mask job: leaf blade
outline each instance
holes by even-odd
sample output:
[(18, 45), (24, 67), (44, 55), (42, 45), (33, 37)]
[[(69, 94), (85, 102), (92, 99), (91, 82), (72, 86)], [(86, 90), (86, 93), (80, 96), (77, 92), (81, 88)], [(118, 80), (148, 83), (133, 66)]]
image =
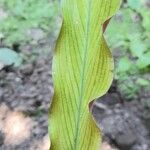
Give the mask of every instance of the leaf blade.
[(103, 23), (113, 15), (117, 9), (119, 4), (119, 0), (110, 1), (104, 0), (102, 3), (102, 0), (90, 1), (92, 0), (72, 0), (74, 1), (67, 0), (62, 1), (62, 7), (64, 19), (60, 34), (57, 43), (54, 56), (53, 63), (53, 69), (54, 91), (55, 91), (53, 101), (50, 112), (50, 132), (52, 143), (51, 150), (56, 150), (60, 149), (65, 150), (81, 150), (92, 149), (94, 150), (99, 149), (101, 139), (98, 128), (89, 113), (88, 105), (90, 101), (104, 94), (108, 89), (112, 81), (113, 73), (112, 74), (113, 66), (113, 62), (112, 57), (110, 51), (107, 46), (102, 34), (103, 34), (102, 25), (100, 29), (100, 27)]

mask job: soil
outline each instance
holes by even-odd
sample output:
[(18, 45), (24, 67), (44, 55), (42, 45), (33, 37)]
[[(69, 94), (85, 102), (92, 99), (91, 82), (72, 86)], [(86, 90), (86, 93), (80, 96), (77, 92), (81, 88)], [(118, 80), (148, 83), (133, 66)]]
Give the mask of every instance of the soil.
[[(47, 146), (49, 143), (48, 136), (48, 110), (53, 93), (51, 74), (51, 64), (52, 54), (51, 50), (52, 44), (41, 44), (37, 47), (32, 45), (33, 46), (21, 46), (21, 52), (28, 58), (21, 67), (17, 68), (13, 68), (12, 66), (8, 66), (4, 68), (0, 72), (0, 113), (1, 111), (0, 118), (0, 149), (3, 150), (48, 150), (48, 146), (46, 148), (42, 147), (40, 143), (47, 142)], [(18, 130), (11, 133), (10, 128), (6, 129), (7, 123), (8, 122), (12, 123), (11, 130)], [(12, 125), (17, 122), (21, 122), (18, 126), (18, 129)], [(19, 126), (28, 126), (28, 129), (22, 129), (21, 130)], [(35, 59), (31, 60), (30, 55), (35, 55)], [(20, 140), (20, 134), (24, 137), (20, 142), (18, 142)], [(25, 132), (30, 132), (25, 137)], [(17, 137), (17, 142), (13, 139)], [(36, 48), (36, 51), (32, 50)], [(20, 133), (17, 131), (20, 129)]]

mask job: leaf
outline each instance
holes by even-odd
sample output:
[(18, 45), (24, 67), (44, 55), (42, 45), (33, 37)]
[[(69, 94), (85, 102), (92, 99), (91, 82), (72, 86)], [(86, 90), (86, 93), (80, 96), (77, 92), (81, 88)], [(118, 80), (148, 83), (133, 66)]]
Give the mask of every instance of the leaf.
[(147, 45), (144, 43), (145, 42), (140, 39), (137, 38), (133, 39), (130, 43), (130, 50), (132, 53), (132, 55), (140, 58), (144, 53), (147, 49)]
[(51, 141), (51, 150), (99, 150), (100, 146), (101, 136), (99, 130), (94, 121), (89, 111), (89, 103), (93, 100), (105, 94), (110, 86), (113, 76), (113, 59), (111, 54), (109, 50), (103, 37), (102, 25), (103, 25), (105, 21), (112, 17), (118, 8), (119, 6), (120, 0), (63, 0), (62, 2), (63, 22), (60, 34), (57, 42), (53, 60), (53, 71), (54, 91), (54, 95), (53, 100), (50, 111), (49, 120), (49, 129)]
[(120, 46), (125, 46), (126, 43), (125, 42), (130, 40), (131, 41), (136, 38), (139, 37), (141, 37), (142, 28), (141, 24), (137, 23), (134, 22), (132, 18), (134, 11), (128, 8), (122, 8), (116, 15), (115, 17), (111, 19), (109, 26), (106, 32), (106, 36), (110, 45), (110, 46), (115, 45), (115, 47)]
[(149, 81), (142, 78), (138, 78), (137, 80), (137, 84), (139, 84), (141, 86), (149, 86), (150, 84), (150, 82)]
[(142, 0), (128, 0), (128, 6), (132, 8), (132, 9), (139, 10), (140, 9), (142, 4)]
[(137, 61), (137, 66), (141, 69), (145, 68), (149, 66), (150, 66), (150, 52), (146, 52), (148, 53), (144, 53)]
[(118, 69), (117, 67), (118, 72), (121, 72), (119, 73), (129, 71), (132, 65), (130, 60), (126, 57), (122, 58), (121, 58), (118, 64)]
[(6, 66), (10, 65), (14, 65), (16, 67), (20, 66), (21, 62), (22, 64), (22, 58), (18, 55), (20, 54), (18, 54), (14, 51), (10, 49), (6, 48), (0, 48), (0, 63), (4, 65), (5, 66), (6, 64)]
[[(149, 19), (150, 17), (150, 13), (149, 8), (142, 8), (140, 11), (141, 15), (143, 19), (142, 21), (142, 25), (146, 31), (149, 33), (150, 32), (150, 23)], [(149, 31), (149, 32), (148, 32), (148, 31)]]

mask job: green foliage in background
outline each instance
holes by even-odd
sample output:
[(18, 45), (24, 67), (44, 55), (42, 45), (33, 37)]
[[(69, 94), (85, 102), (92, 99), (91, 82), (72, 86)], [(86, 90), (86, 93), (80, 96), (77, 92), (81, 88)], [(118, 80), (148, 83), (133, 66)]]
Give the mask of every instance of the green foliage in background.
[(3, 35), (4, 39), (4, 45), (8, 46), (12, 46), (15, 43), (28, 42), (31, 40), (27, 33), (28, 33), (28, 30), (34, 28), (38, 28), (42, 29), (45, 33), (50, 32), (54, 30), (54, 20), (57, 10), (57, 1), (47, 0), (1, 0), (0, 3), (0, 8), (3, 9), (6, 14), (6, 16), (4, 19), (0, 19), (0, 34)]
[(121, 92), (125, 95), (127, 99), (132, 99), (137, 98), (138, 94), (143, 87), (146, 88), (150, 88), (150, 84), (149, 80), (145, 77), (149, 72), (150, 74), (150, 18), (150, 8), (146, 5), (146, 1), (140, 0), (128, 0), (128, 3), (124, 4), (122, 8), (114, 18), (112, 19), (108, 28), (106, 36), (108, 40), (110, 45), (113, 49), (113, 52), (116, 57), (117, 64), (116, 67), (116, 75), (115, 77), (118, 81)]

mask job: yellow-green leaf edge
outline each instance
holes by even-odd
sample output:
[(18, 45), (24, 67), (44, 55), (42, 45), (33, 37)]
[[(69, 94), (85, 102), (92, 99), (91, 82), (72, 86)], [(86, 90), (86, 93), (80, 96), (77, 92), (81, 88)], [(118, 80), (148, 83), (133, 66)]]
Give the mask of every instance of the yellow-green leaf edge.
[(53, 100), (50, 110), (49, 117), (49, 132), (51, 141), (51, 145), (50, 150), (99, 150), (100, 148), (101, 138), (100, 131), (92, 117), (89, 111), (89, 102), (105, 94), (110, 86), (113, 78), (113, 73), (114, 65), (112, 56), (110, 51), (103, 37), (103, 33), (102, 26), (104, 22), (113, 16), (119, 7), (120, 0), (62, 0), (61, 5), (62, 9), (63, 21), (61, 29), (60, 34), (57, 41), (56, 46), (54, 53), (52, 72), (53, 72), (54, 89), (54, 93)]

